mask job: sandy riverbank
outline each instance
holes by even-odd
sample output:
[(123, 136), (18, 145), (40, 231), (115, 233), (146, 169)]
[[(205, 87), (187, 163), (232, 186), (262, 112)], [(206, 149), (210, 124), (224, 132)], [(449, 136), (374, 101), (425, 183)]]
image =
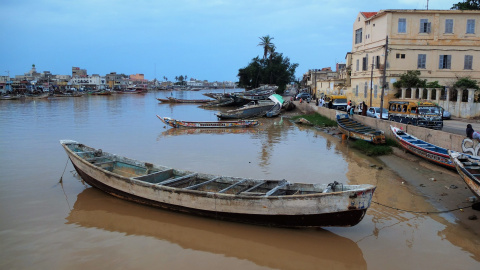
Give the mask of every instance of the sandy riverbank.
[[(464, 182), (456, 171), (450, 170), (424, 160), (399, 148), (394, 148), (394, 154), (377, 157), (380, 161), (384, 163), (398, 174), (404, 180), (402, 184), (408, 187), (412, 194), (420, 195), (424, 197), (426, 201), (432, 204), (436, 211), (429, 209), (416, 209), (418, 208), (407, 209), (403, 207), (399, 207), (390, 202), (377, 202), (390, 207), (417, 212), (429, 212), (428, 215), (443, 215), (451, 222), (466, 229), (475, 235), (480, 236), (480, 211), (472, 209), (472, 203), (469, 199), (474, 198), (474, 194), (469, 190)], [(288, 117), (309, 112), (304, 112), (297, 108), (293, 111), (288, 112), (283, 116)], [(337, 134), (337, 139), (342, 140), (336, 131), (328, 128), (328, 134), (333, 135)], [(302, 106), (302, 108), (309, 108), (309, 106)], [(445, 213), (433, 213), (445, 211)]]

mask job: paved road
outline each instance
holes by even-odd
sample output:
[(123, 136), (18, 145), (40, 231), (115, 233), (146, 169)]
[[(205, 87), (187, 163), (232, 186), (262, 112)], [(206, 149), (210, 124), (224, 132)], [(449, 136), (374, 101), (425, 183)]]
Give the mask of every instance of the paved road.
[(452, 120), (444, 120), (444, 126), (442, 130), (443, 131), (447, 132), (461, 135), (466, 136), (466, 128), (467, 124), (472, 124), (473, 129), (480, 132), (480, 122), (477, 120), (473, 120), (458, 118), (452, 118)]

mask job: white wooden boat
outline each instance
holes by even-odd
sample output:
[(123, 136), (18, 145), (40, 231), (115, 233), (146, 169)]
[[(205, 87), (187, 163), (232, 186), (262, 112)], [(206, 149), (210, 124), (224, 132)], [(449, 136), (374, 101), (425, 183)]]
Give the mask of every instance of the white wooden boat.
[(190, 121), (178, 120), (168, 117), (161, 117), (157, 115), (157, 117), (165, 124), (174, 128), (184, 127), (187, 128), (246, 128), (260, 125), (258, 120), (249, 120), (227, 121)]
[(71, 140), (60, 141), (76, 170), (86, 183), (116, 197), (151, 206), (224, 220), (272, 226), (293, 227), (354, 226), (362, 220), (370, 204), (376, 187), (368, 184), (360, 185), (343, 185), (336, 182), (328, 184), (291, 183), (285, 180), (259, 180), (207, 174), (180, 170), (152, 164), (107, 153)]
[(450, 150), (448, 150), (449, 155), (459, 174), (464, 181), (472, 192), (474, 193), (476, 197), (480, 198), (480, 157), (475, 156), (471, 156), (467, 154), (457, 152)]

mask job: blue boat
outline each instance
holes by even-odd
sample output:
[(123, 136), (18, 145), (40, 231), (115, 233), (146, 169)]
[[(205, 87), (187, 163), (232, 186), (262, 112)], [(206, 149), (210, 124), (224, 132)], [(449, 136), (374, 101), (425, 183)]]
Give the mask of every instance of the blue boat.
[(408, 134), (399, 128), (390, 126), (393, 134), (400, 145), (406, 150), (414, 154), (427, 160), (437, 164), (451, 169), (456, 169), (448, 153), (448, 149), (443, 148), (419, 139), (413, 136)]

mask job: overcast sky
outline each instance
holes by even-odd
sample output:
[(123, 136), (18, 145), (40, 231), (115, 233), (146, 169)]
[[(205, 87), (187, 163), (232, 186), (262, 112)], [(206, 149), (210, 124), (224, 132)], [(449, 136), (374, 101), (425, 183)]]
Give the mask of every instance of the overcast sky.
[[(156, 78), (162, 80), (164, 76), (173, 81), (175, 76), (186, 75), (191, 78), (213, 81), (237, 81), (238, 69), (247, 66), (252, 58), (263, 55), (263, 50), (258, 45), (261, 36), (271, 35), (277, 51), (290, 58), (290, 62), (299, 64), (296, 74), (298, 78), (309, 69), (328, 67), (334, 69), (337, 62), (344, 63), (346, 53), (351, 51), (352, 27), (358, 12), (374, 12), (384, 9), (426, 9), (427, 0), (197, 0), (4, 0), (0, 0), (2, 15), (0, 22), (0, 75), (23, 75), (35, 64), (38, 72), (49, 71), (54, 74), (71, 75), (72, 66), (87, 69), (88, 74), (104, 75), (111, 72), (130, 74), (142, 73), (149, 80)], [(429, 9), (449, 9), (461, 0), (429, 0)]]

